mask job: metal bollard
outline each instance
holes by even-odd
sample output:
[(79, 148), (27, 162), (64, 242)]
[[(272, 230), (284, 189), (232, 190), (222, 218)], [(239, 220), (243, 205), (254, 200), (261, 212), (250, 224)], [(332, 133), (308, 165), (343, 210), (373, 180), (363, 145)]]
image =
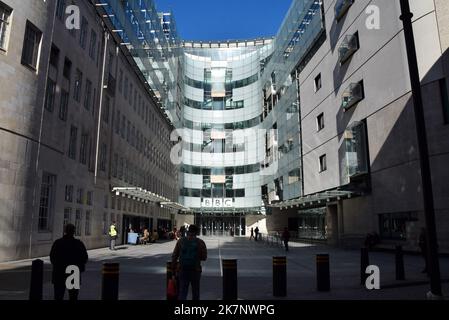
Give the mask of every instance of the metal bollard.
[(238, 291), (237, 270), (237, 259), (227, 259), (229, 260), (222, 259), (223, 277), (223, 300), (237, 300), (238, 296)]
[(43, 296), (43, 279), (44, 263), (41, 259), (37, 259), (33, 261), (32, 260), (31, 278), (30, 285), (29, 300), (39, 301), (42, 300)]
[(316, 257), (316, 262), (317, 284), (317, 290), (320, 291), (329, 291), (330, 289), (330, 277), (329, 258), (329, 254), (317, 254)]
[(279, 257), (273, 257), (273, 297), (287, 297), (287, 260), (285, 256), (281, 256)]
[(366, 274), (366, 269), (369, 265), (369, 253), (368, 248), (364, 247), (361, 248), (360, 273), (361, 285), (365, 287), (365, 283), (368, 276), (368, 274)]
[(113, 301), (118, 300), (119, 282), (119, 263), (104, 263), (102, 273), (102, 300), (106, 300)]
[(403, 255), (402, 246), (396, 246), (395, 256), (396, 272), (396, 280), (405, 280), (404, 260)]

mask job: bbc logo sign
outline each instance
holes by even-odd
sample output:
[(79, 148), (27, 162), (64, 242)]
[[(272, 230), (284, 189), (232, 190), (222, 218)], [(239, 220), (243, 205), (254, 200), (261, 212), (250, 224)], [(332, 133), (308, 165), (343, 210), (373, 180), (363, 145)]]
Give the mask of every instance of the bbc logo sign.
[(233, 199), (231, 198), (213, 198), (215, 199), (207, 198), (209, 199), (204, 199), (202, 203), (202, 207), (209, 208), (229, 208), (233, 207)]

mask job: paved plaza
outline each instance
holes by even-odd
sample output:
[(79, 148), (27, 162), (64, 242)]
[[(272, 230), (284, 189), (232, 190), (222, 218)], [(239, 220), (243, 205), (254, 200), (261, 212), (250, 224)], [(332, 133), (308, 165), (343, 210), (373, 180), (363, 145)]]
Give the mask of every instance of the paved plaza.
[[(238, 259), (238, 298), (244, 300), (259, 299), (263, 300), (272, 299), (272, 256), (287, 255), (288, 299), (424, 299), (429, 287), (426, 276), (421, 273), (423, 262), (421, 257), (416, 255), (404, 255), (406, 281), (395, 281), (395, 258), (393, 253), (383, 252), (370, 252), (370, 263), (379, 266), (381, 274), (381, 289), (370, 291), (360, 286), (360, 255), (358, 250), (347, 250), (332, 248), (322, 245), (292, 242), (290, 251), (286, 253), (281, 247), (261, 242), (250, 241), (246, 238), (234, 238), (228, 237), (216, 238), (204, 237), (208, 250), (208, 259), (203, 265), (203, 274), (201, 284), (201, 300), (218, 300), (222, 298), (222, 272), (219, 259)], [(100, 298), (101, 290), (101, 269), (104, 262), (120, 262), (119, 300), (165, 300), (165, 265), (170, 259), (175, 242), (171, 241), (144, 246), (120, 246), (118, 251), (112, 252), (108, 248), (89, 250), (89, 261), (82, 279), (80, 299), (95, 300)], [(0, 264), (0, 299), (27, 299), (30, 279), (30, 270), (31, 260)], [(331, 286), (330, 292), (317, 292), (316, 287), (316, 275), (315, 256), (318, 252), (330, 254)], [(45, 260), (44, 289), (44, 299), (53, 299), (53, 292), (51, 282), (51, 267), (47, 256)], [(442, 279), (449, 280), (449, 258), (440, 258)], [(443, 281), (443, 291), (447, 295), (449, 291), (449, 281)]]

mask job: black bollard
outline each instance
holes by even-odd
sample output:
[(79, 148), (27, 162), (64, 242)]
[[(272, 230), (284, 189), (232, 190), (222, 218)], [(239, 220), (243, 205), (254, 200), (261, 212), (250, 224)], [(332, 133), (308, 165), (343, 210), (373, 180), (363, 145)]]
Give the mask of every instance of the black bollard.
[(330, 277), (329, 258), (329, 254), (317, 254), (316, 257), (316, 262), (317, 284), (317, 290), (320, 291), (329, 291), (330, 289)]
[(273, 297), (287, 297), (287, 260), (285, 256), (280, 257), (273, 257)]
[(368, 248), (364, 247), (361, 248), (360, 273), (361, 285), (364, 286), (365, 286), (366, 280), (368, 278), (368, 274), (366, 273), (366, 269), (369, 265), (369, 253)]
[(396, 246), (395, 256), (396, 272), (396, 280), (405, 280), (405, 276), (404, 263), (403, 255), (402, 246)]
[(44, 263), (41, 259), (37, 259), (33, 261), (32, 260), (31, 278), (30, 285), (29, 300), (39, 301), (42, 300), (43, 296), (43, 277)]
[(102, 300), (114, 301), (118, 300), (119, 282), (119, 263), (104, 263), (102, 273)]
[(237, 269), (237, 260), (233, 259), (227, 259), (229, 260), (222, 259), (223, 277), (223, 300), (237, 300), (238, 294)]

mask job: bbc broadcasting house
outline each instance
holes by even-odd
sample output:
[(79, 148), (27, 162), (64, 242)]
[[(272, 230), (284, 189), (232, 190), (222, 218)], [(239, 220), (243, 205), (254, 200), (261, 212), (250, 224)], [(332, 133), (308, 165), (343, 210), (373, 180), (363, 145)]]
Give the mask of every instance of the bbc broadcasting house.
[[(70, 222), (76, 225), (76, 235), (90, 248), (105, 247), (108, 242), (107, 230), (112, 220), (118, 223), (119, 243), (125, 243), (128, 229), (168, 229), (194, 223), (200, 227), (202, 236), (248, 236), (250, 229), (258, 226), (262, 233), (277, 233), (287, 226), (295, 238), (319, 240), (340, 247), (360, 247), (368, 233), (378, 233), (385, 248), (400, 244), (407, 250), (418, 250), (417, 241), (421, 227), (425, 226), (413, 102), (399, 1), (379, 0), (294, 0), (275, 37), (233, 41), (189, 41), (178, 38), (174, 14), (158, 12), (153, 0), (42, 0), (30, 1), (0, 0), (0, 261), (48, 255), (52, 242), (62, 235), (64, 225)], [(449, 121), (449, 58), (449, 3), (444, 0), (410, 0), (422, 87), (440, 252), (449, 252)], [(77, 14), (72, 5), (79, 9), (79, 29), (68, 29), (66, 23)]]

